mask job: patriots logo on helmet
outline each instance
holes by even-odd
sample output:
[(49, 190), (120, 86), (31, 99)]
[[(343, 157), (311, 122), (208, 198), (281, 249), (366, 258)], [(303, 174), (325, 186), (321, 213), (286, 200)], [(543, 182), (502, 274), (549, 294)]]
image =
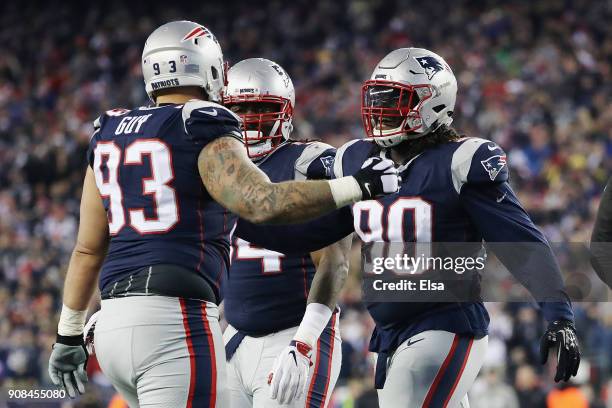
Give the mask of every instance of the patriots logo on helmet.
[(417, 57), (416, 60), (423, 69), (425, 70), (429, 80), (431, 80), (434, 75), (439, 72), (445, 69), (441, 62), (434, 57), (430, 56), (424, 56), (422, 57)]
[(202, 26), (193, 29), (185, 35), (181, 41), (182, 42), (183, 42), (195, 39), (200, 37), (207, 36), (215, 41), (216, 41), (216, 39), (212, 33), (206, 28)]
[(506, 165), (506, 155), (496, 155), (491, 157), (486, 160), (481, 161), (482, 165), (487, 172), (491, 180), (494, 181), (497, 176)]
[(286, 87), (290, 86), (289, 85), (289, 78), (285, 71), (279, 66), (276, 64), (271, 64), (270, 66), (277, 72), (282, 79)]

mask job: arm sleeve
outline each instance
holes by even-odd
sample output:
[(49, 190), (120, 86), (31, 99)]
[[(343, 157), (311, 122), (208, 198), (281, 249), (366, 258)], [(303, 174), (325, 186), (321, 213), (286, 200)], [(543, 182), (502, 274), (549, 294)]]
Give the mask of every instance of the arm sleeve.
[(521, 205), (508, 183), (508, 170), (505, 152), (496, 144), (488, 140), (477, 138), (470, 138), (463, 142), (453, 155), (451, 166), (453, 186), (459, 195), (462, 205), (488, 245), (510, 272), (531, 294), (540, 306), (546, 320), (550, 322), (561, 319), (573, 321), (573, 313), (570, 302), (565, 290), (559, 266), (549, 244), (544, 236), (533, 223)]
[(184, 128), (187, 139), (203, 147), (217, 138), (224, 136), (231, 136), (243, 142), (242, 134), (240, 130), (241, 122), (240, 118), (228, 109), (218, 104), (206, 101), (197, 100), (193, 100), (186, 103), (183, 107), (182, 112), (182, 116)]
[(612, 176), (608, 181), (606, 186), (602, 195), (592, 235), (590, 247), (591, 253), (591, 263), (598, 276), (612, 289)]
[(95, 119), (93, 123), (94, 131), (91, 136), (86, 155), (87, 161), (89, 166), (93, 168), (94, 158), (94, 151), (98, 141), (98, 135), (102, 126), (103, 120), (105, 119), (105, 115), (102, 115)]
[(350, 207), (346, 206), (331, 213), (306, 223), (290, 225), (272, 225), (260, 226), (239, 218), (235, 232), (236, 236), (259, 246), (286, 254), (302, 254), (315, 251), (328, 246), (340, 240), (353, 232), (353, 219)]
[(569, 299), (566, 293), (558, 264), (546, 239), (533, 223), (521, 205), (507, 182), (475, 185), (466, 184), (461, 191), (460, 199), (471, 220), (495, 254), (522, 285), (526, 287), (539, 304), (546, 320), (550, 322), (562, 319), (573, 321), (573, 313)]

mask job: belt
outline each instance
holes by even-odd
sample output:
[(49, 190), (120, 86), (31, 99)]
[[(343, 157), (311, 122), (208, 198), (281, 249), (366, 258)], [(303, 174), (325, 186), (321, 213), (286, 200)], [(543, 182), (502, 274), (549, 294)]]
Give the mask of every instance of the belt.
[(101, 291), (101, 296), (102, 300), (132, 296), (150, 296), (157, 295), (161, 296), (178, 297), (201, 300), (218, 304), (214, 290), (204, 277), (193, 271), (180, 266), (169, 264), (156, 264), (139, 269), (132, 274), (112, 283), (107, 284)]

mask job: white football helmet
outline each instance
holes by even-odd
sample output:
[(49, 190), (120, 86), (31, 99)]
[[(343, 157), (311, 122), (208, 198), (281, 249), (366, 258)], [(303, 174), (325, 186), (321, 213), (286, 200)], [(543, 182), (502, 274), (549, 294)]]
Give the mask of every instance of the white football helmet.
[(442, 125), (450, 125), (455, 104), (457, 91), (457, 81), (451, 69), (442, 57), (428, 50), (419, 48), (402, 48), (391, 52), (378, 63), (369, 80), (365, 82), (362, 88), (362, 103), (361, 110), (363, 122), (367, 136), (383, 147), (395, 146), (405, 140), (419, 138), (432, 132)]
[(262, 58), (250, 58), (239, 62), (230, 68), (228, 72), (228, 83), (223, 100), (224, 104), (230, 108), (239, 104), (263, 103), (275, 107), (266, 112), (239, 114), (243, 120), (245, 143), (249, 157), (254, 159), (262, 157), (273, 151), (282, 141), (288, 139), (293, 128), (292, 124), (293, 112), (295, 104), (295, 91), (291, 79), (283, 68), (275, 62)]
[(142, 70), (147, 94), (154, 101), (153, 93), (159, 89), (189, 86), (197, 86), (203, 88), (206, 92), (210, 101), (219, 102), (222, 97), (222, 92), (225, 85), (225, 68), (221, 48), (216, 38), (206, 27), (191, 21), (174, 21), (162, 25), (149, 35), (145, 43), (142, 55)]

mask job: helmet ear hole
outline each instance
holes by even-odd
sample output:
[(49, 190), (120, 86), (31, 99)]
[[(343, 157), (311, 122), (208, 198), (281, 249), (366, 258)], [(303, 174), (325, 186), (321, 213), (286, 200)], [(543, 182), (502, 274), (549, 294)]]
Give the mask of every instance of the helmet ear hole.
[(216, 80), (217, 78), (218, 80), (218, 73), (217, 69), (213, 66), (211, 67), (212, 77), (212, 78)]

